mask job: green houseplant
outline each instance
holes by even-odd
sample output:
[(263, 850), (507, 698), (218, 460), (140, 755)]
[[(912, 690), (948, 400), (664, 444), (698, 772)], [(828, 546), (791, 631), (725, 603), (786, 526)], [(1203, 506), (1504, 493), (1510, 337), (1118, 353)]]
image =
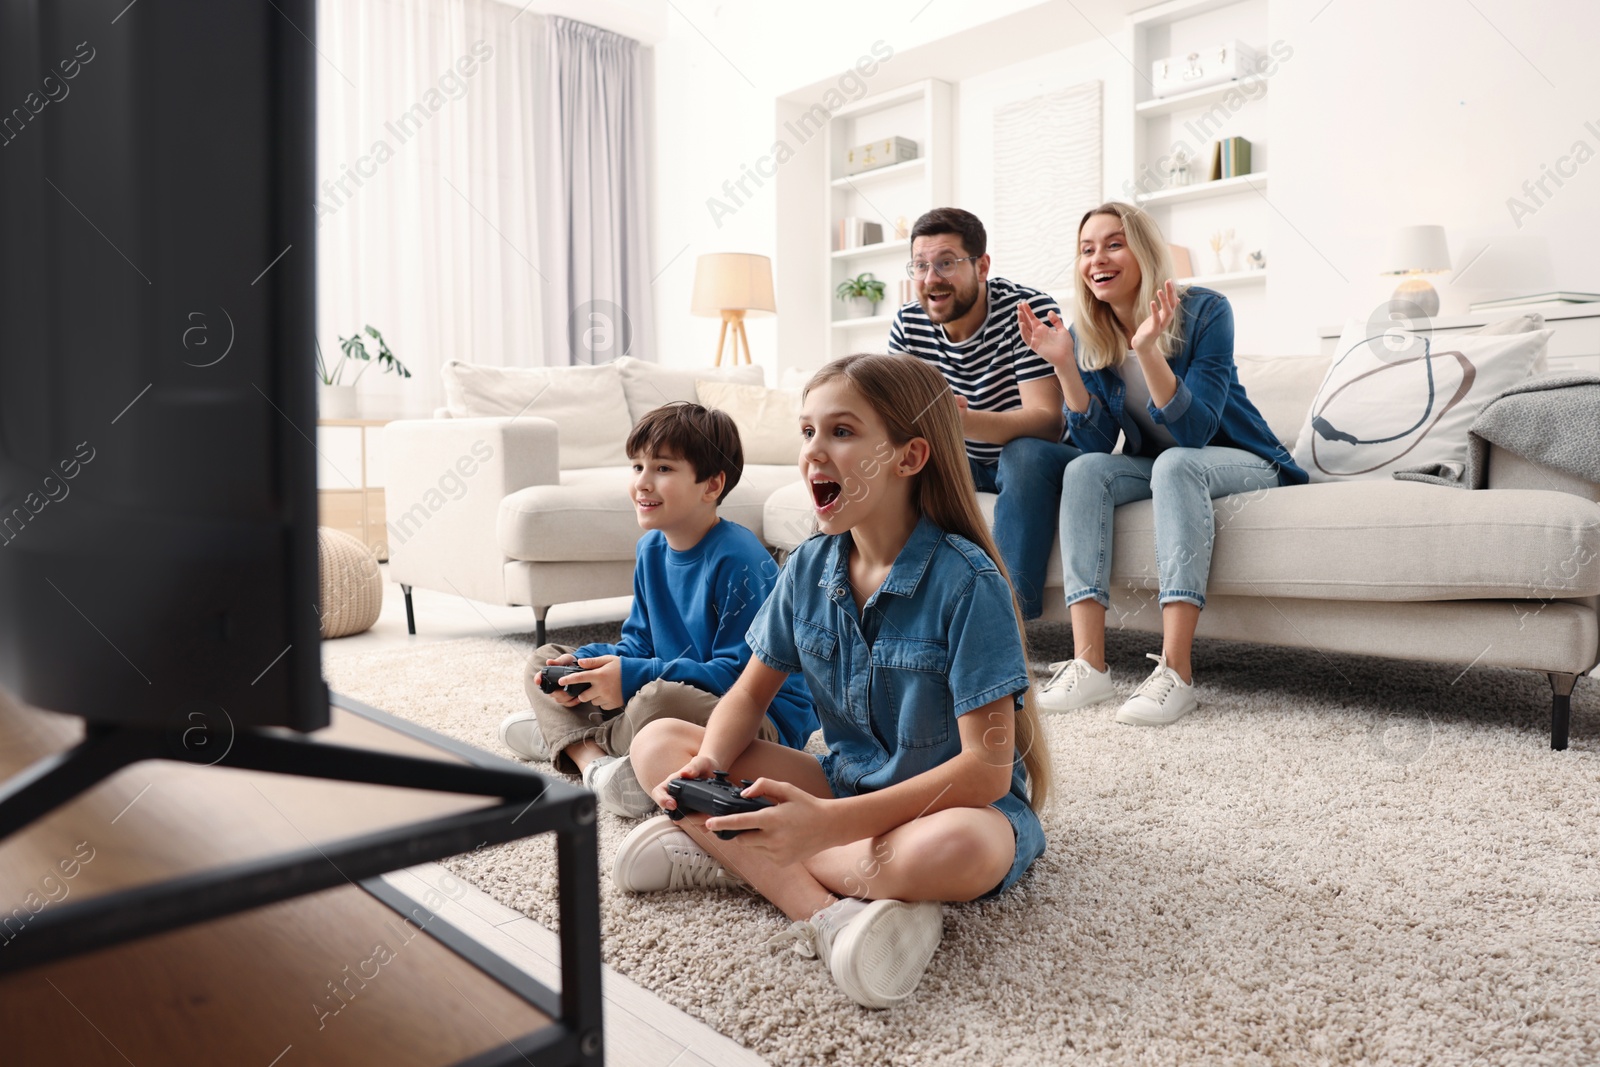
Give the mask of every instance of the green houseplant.
[[(314, 341), (316, 345), (316, 367), (319, 380), (319, 414), (325, 418), (354, 418), (357, 414), (355, 387), (360, 378), (372, 365), (374, 358), (382, 370), (392, 372), (405, 379), (413, 375), (395, 356), (378, 330), (369, 324), (352, 336), (339, 338), (342, 356), (330, 366), (324, 358), (319, 342)], [(357, 362), (363, 364), (347, 384), (342, 380), (348, 364)], [(363, 334), (375, 340), (377, 352), (370, 352)]]
[(855, 277), (844, 280), (836, 289), (836, 299), (843, 301), (855, 301), (855, 307), (859, 310), (864, 309), (864, 313), (854, 317), (870, 317), (876, 315), (877, 305), (884, 299), (887, 285), (869, 272), (865, 272)]

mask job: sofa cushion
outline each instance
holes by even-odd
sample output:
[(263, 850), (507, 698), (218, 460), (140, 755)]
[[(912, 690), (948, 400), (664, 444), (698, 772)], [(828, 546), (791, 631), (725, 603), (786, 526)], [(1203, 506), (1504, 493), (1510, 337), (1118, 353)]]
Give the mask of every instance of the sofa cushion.
[(748, 364), (717, 367), (672, 368), (630, 357), (620, 357), (613, 362), (620, 374), (631, 426), (649, 411), (664, 404), (676, 401), (699, 402), (696, 385), (697, 380), (725, 381), (758, 386), (764, 384), (764, 368), (760, 365)]
[(1269, 427), (1286, 449), (1292, 450), (1303, 423), (1331, 361), (1329, 356), (1283, 356), (1279, 357), (1240, 355), (1235, 357), (1240, 381), (1249, 399), (1266, 420)]
[(1452, 335), (1434, 338), (1352, 321), (1344, 330), (1326, 376), (1307, 414), (1292, 455), (1314, 483), (1346, 478), (1389, 479), (1396, 470), (1428, 465), (1467, 462), (1469, 426), (1491, 398), (1530, 376), (1554, 331), (1546, 330), (1491, 336)]
[(539, 416), (557, 423), (561, 469), (626, 465), (625, 443), (632, 426), (618, 368), (613, 365), (530, 368), (489, 366), (450, 360), (442, 368), (447, 406), (454, 418)]
[(764, 386), (702, 380), (696, 385), (701, 404), (727, 413), (737, 425), (745, 462), (749, 464), (779, 464), (793, 466), (798, 464), (801, 445), (799, 427), (800, 391), (784, 389), (769, 389)]
[[(1218, 527), (1207, 594), (1346, 600), (1409, 601), (1489, 598), (1552, 599), (1600, 594), (1600, 505), (1566, 493), (1511, 490), (1471, 491), (1393, 480), (1386, 482), (1353, 481), (1275, 488), (1215, 500)], [(1153, 505), (1146, 499), (1115, 510), (1112, 583), (1157, 591)], [(798, 484), (778, 490), (768, 502), (764, 522), (770, 545), (791, 550), (813, 530), (809, 493)], [(1047, 568), (1046, 586), (1060, 588), (1062, 578), (1058, 541)], [(992, 524), (994, 496), (980, 492), (979, 503)]]
[[(641, 533), (629, 494), (631, 471), (627, 466), (562, 470), (560, 485), (530, 486), (506, 496), (499, 508), (496, 536), (502, 552), (511, 559), (535, 562), (583, 562), (632, 560)], [(721, 517), (739, 523), (762, 538), (764, 505), (774, 491), (790, 483), (800, 484), (794, 466), (746, 465), (738, 483), (719, 507)]]

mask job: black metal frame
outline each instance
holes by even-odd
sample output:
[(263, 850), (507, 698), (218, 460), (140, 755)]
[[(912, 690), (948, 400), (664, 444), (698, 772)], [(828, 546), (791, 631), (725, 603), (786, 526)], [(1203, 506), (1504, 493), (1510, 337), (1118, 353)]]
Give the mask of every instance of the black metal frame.
[[(493, 756), (335, 693), (330, 703), (460, 758), (463, 764), (321, 743), (293, 734), (242, 731), (215, 765), (346, 781), (504, 798), (504, 803), (231, 865), (54, 908), (37, 916), (0, 957), (0, 975), (355, 882), (393, 908), (398, 894), (376, 879), (382, 873), (549, 831), (557, 835), (562, 982), (559, 997), (441, 921), (437, 939), (554, 1020), (550, 1026), (466, 1062), (471, 1067), (527, 1062), (537, 1065), (600, 1065), (603, 1055), (597, 829), (594, 795)], [(91, 726), (84, 741), (66, 752), (44, 759), (0, 785), (0, 840), (132, 763), (159, 758), (193, 761), (170, 731)], [(402, 895), (405, 913), (419, 906)]]

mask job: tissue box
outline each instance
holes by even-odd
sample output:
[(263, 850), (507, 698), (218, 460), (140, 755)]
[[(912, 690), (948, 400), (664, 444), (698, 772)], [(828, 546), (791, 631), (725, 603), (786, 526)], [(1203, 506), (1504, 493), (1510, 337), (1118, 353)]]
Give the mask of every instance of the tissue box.
[(1244, 78), (1259, 71), (1257, 53), (1241, 41), (1234, 40), (1182, 55), (1156, 60), (1152, 65), (1153, 96), (1159, 98)]
[(896, 136), (877, 140), (871, 143), (851, 148), (846, 153), (844, 172), (846, 176), (917, 158), (917, 142)]

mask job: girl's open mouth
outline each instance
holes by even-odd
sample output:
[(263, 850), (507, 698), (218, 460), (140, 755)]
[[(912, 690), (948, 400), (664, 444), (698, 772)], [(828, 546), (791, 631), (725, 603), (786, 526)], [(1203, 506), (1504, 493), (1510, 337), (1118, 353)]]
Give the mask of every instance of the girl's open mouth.
[(839, 483), (828, 480), (812, 480), (810, 486), (816, 509), (820, 513), (824, 513), (835, 507), (840, 499), (842, 487)]

